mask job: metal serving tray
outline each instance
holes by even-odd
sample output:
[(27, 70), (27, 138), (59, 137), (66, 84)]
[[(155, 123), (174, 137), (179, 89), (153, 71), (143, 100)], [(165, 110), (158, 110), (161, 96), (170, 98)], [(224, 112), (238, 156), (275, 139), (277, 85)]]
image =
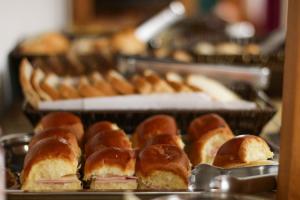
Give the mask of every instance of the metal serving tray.
[[(202, 177), (207, 173), (207, 177), (212, 180), (214, 176), (231, 174), (236, 178), (241, 178), (257, 176), (272, 175), (277, 172), (274, 166), (264, 166), (248, 168), (244, 171), (243, 168), (233, 170), (231, 173), (230, 170), (214, 169), (207, 170), (207, 165), (203, 165), (202, 167), (198, 167), (193, 170), (191, 178), (196, 181), (190, 181), (190, 185), (188, 190), (166, 191), (145, 191), (137, 190), (129, 192), (142, 199), (151, 199), (167, 195), (198, 195), (209, 194), (203, 191), (217, 192), (223, 192), (222, 188), (208, 189), (202, 187), (203, 185), (203, 180), (199, 185), (197, 181), (197, 176), (198, 171), (203, 172)], [(126, 191), (106, 191), (100, 192), (85, 190), (70, 192), (25, 192), (19, 189), (19, 187), (15, 187), (11, 188), (7, 188), (6, 191), (8, 199), (57, 199), (121, 199), (129, 193)], [(18, 177), (22, 168), (24, 158), (28, 150), (28, 144), (33, 134), (31, 133), (21, 133), (17, 134), (5, 135), (0, 138), (0, 144), (5, 148), (6, 166), (8, 168)], [(228, 190), (227, 193), (238, 192), (235, 190)], [(271, 191), (269, 186), (267, 186), (265, 191)], [(260, 192), (265, 190), (259, 189)], [(207, 180), (208, 185), (210, 180)]]

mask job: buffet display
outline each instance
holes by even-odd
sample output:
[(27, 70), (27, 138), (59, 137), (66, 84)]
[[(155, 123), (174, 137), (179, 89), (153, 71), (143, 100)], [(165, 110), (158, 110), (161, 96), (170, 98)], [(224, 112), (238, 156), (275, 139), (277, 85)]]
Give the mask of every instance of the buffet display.
[(203, 164), (207, 164), (228, 169), (243, 168), (249, 166), (256, 166), (273, 165), (277, 162), (272, 161), (273, 155), (268, 145), (262, 138), (252, 135), (235, 136), (226, 122), (219, 116), (215, 114), (209, 114), (198, 117), (191, 122), (186, 136), (179, 128), (174, 118), (163, 114), (151, 116), (139, 124), (132, 135), (128, 135), (115, 123), (108, 121), (99, 121), (87, 127), (78, 116), (67, 112), (53, 112), (43, 117), (34, 129), (34, 134), (29, 143), (29, 149), (25, 157), (20, 178), (22, 191), (41, 192), (76, 191), (84, 189), (88, 191), (127, 190), (145, 190), (156, 191), (181, 190), (188, 191), (190, 183), (191, 170)]

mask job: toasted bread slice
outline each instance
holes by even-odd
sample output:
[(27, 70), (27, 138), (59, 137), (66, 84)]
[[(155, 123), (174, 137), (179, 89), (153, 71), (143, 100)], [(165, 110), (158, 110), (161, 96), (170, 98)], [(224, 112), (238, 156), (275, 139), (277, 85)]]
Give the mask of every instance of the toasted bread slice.
[(104, 94), (107, 96), (113, 96), (117, 94), (117, 93), (113, 88), (110, 83), (107, 82), (99, 72), (93, 72), (90, 76), (89, 78), (92, 83), (92, 85), (96, 87), (98, 89)]
[(31, 84), (31, 78), (33, 70), (32, 66), (27, 59), (23, 59), (21, 62), (20, 69), (20, 73), (19, 75), (20, 81), (24, 95), (26, 99), (33, 107), (37, 108), (40, 101), (40, 97), (39, 96)]
[(135, 89), (133, 85), (124, 78), (121, 74), (114, 70), (111, 70), (107, 73), (106, 78), (108, 81), (117, 92), (121, 94), (133, 94), (135, 91)]
[(147, 94), (152, 93), (152, 85), (143, 77), (139, 75), (136, 75), (132, 77), (131, 81), (132, 83), (135, 87), (137, 91), (141, 94)]
[(79, 93), (77, 89), (75, 89), (75, 85), (79, 84), (78, 83), (78, 80), (75, 78), (66, 77), (64, 78), (63, 78), (58, 88), (59, 91), (62, 98), (67, 99), (73, 99), (80, 98), (80, 97)]
[(144, 76), (147, 81), (152, 85), (152, 89), (153, 93), (173, 93), (174, 91), (174, 90), (166, 81), (162, 79), (154, 72), (150, 70), (146, 70), (145, 72), (144, 70)]
[(105, 96), (104, 93), (102, 93), (99, 89), (92, 85), (91, 84), (86, 76), (81, 76), (83, 77), (80, 77), (78, 88), (80, 96), (85, 97), (92, 97)]
[(42, 82), (40, 86), (42, 90), (48, 94), (52, 99), (52, 100), (56, 100), (61, 99), (61, 96), (57, 88), (58, 88), (59, 82), (60, 82), (59, 77), (55, 74), (51, 73), (47, 75), (46, 75), (45, 79)]
[(37, 68), (38, 69), (33, 70), (33, 73), (31, 78), (31, 82), (33, 87), (37, 92), (42, 100), (49, 101), (53, 100), (52, 99), (51, 96), (46, 93), (41, 87), (40, 85), (43, 80), (45, 79), (45, 75), (43, 71), (41, 69)]

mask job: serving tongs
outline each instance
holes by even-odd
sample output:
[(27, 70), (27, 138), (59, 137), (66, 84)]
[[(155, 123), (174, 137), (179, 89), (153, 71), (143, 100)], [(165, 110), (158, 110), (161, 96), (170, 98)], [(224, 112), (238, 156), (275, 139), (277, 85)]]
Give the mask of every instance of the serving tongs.
[(254, 166), (237, 168), (227, 169), (220, 168), (216, 167), (206, 164), (200, 164), (193, 169), (190, 178), (189, 183), (189, 189), (192, 191), (215, 191), (219, 192), (240, 193), (258, 193), (263, 192), (272, 191), (276, 189), (276, 182), (278, 171), (278, 165), (274, 164), (270, 165)]

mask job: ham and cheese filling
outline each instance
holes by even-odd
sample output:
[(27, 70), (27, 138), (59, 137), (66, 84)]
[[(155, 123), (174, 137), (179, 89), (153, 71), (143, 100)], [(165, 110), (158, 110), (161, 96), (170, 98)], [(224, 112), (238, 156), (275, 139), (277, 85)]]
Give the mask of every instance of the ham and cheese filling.
[(56, 179), (41, 179), (37, 181), (36, 182), (40, 184), (64, 184), (78, 182), (78, 180), (77, 175), (67, 175), (60, 178)]

